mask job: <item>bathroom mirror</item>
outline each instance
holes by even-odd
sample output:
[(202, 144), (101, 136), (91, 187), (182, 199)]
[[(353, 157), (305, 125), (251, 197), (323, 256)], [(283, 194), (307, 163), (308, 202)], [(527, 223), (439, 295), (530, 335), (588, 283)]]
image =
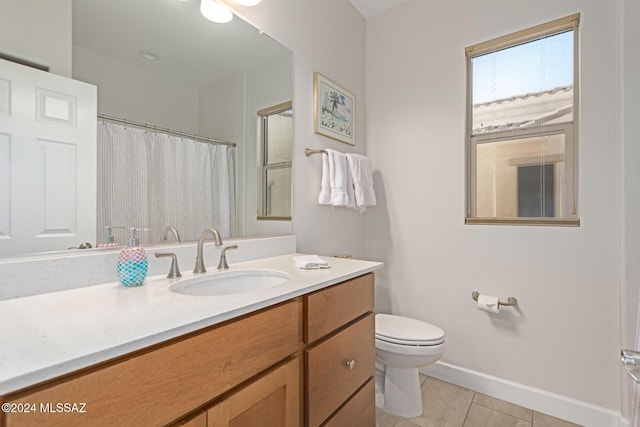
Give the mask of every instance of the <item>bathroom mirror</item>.
[[(270, 106), (292, 101), (292, 52), (236, 15), (230, 23), (218, 24), (207, 20), (200, 14), (200, 0), (72, 0), (73, 16), (73, 56), (72, 78), (98, 86), (98, 113), (111, 117), (235, 143), (231, 156), (233, 160), (235, 211), (230, 233), (231, 237), (286, 233), (291, 233), (291, 221), (256, 221), (262, 195), (260, 189), (260, 170), (259, 111)], [(119, 244), (127, 241), (126, 228), (140, 224), (112, 224), (114, 237)], [(141, 241), (148, 247), (148, 239), (141, 233)], [(0, 257), (23, 255), (24, 251), (18, 254), (0, 254)], [(94, 246), (101, 241), (98, 237), (90, 241)], [(183, 236), (182, 241), (194, 240)], [(37, 247), (30, 252), (41, 252)], [(156, 235), (163, 230), (153, 230)]]

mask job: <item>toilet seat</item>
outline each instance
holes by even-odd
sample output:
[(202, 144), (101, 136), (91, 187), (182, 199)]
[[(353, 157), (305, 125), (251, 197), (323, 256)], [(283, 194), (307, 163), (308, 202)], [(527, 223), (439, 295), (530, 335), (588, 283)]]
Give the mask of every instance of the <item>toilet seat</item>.
[(444, 341), (444, 337), (434, 340), (420, 340), (422, 341), (414, 340), (404, 340), (391, 337), (387, 337), (382, 335), (376, 334), (375, 338), (379, 340), (394, 344), (412, 346), (430, 346), (442, 344)]
[(375, 338), (391, 344), (413, 346), (436, 346), (444, 343), (444, 332), (441, 328), (420, 320), (387, 314), (376, 314), (375, 319)]

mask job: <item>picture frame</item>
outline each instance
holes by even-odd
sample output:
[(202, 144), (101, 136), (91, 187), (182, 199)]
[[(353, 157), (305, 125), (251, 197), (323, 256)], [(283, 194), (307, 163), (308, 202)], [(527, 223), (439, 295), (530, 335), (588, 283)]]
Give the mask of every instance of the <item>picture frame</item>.
[(314, 132), (350, 145), (355, 145), (355, 125), (356, 99), (354, 94), (317, 72), (314, 72)]

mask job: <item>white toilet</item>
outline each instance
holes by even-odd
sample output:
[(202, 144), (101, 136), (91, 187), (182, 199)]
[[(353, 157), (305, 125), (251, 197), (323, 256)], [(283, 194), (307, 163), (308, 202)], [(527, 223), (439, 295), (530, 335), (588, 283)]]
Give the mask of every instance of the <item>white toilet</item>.
[(376, 405), (388, 413), (404, 417), (413, 417), (420, 416), (423, 412), (418, 368), (426, 366), (435, 362), (441, 357), (444, 352), (445, 347), (443, 330), (431, 324), (415, 319), (387, 314), (375, 314), (376, 380)]

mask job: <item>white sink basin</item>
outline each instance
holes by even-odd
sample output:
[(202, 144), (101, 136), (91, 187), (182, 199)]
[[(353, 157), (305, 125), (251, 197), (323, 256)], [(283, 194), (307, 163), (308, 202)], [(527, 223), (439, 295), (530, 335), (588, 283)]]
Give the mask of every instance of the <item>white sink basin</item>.
[(197, 296), (216, 296), (236, 294), (255, 291), (276, 286), (285, 282), (289, 279), (289, 274), (278, 270), (260, 269), (251, 269), (249, 270), (240, 270), (216, 273), (210, 275), (183, 280), (173, 285), (169, 289), (173, 292), (186, 295)]

